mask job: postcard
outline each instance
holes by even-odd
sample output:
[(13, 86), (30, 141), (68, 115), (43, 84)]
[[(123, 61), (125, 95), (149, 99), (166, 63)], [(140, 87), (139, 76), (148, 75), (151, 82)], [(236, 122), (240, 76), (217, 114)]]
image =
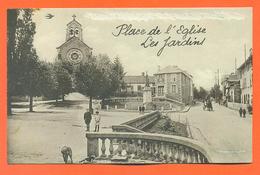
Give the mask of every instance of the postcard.
[(117, 8), (10, 8), (7, 11), (7, 103), (8, 107), (7, 132), (8, 164), (110, 164), (125, 165), (148, 164), (199, 164), (228, 163), (252, 163), (252, 129), (253, 107), (253, 79), (252, 8), (248, 7), (238, 8)]

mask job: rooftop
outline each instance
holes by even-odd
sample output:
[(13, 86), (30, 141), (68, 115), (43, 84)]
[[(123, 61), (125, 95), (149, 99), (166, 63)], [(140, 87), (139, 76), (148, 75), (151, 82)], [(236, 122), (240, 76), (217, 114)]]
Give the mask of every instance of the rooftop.
[(237, 69), (240, 70), (242, 69), (246, 66), (244, 65), (248, 65), (251, 64), (252, 66), (252, 49), (250, 49), (250, 54), (243, 64), (241, 64), (241, 66)]
[(183, 73), (187, 76), (191, 78), (192, 78), (192, 75), (191, 75), (186, 71), (179, 68), (178, 66), (174, 65), (170, 65), (162, 69), (160, 69), (156, 74), (155, 72), (155, 76), (157, 74), (161, 74), (176, 73)]
[[(146, 76), (141, 75), (139, 76), (125, 76), (124, 78), (124, 82), (128, 84), (145, 84), (146, 82)], [(149, 82), (150, 83), (154, 83), (155, 81), (154, 82), (154, 77), (152, 76), (148, 76)]]

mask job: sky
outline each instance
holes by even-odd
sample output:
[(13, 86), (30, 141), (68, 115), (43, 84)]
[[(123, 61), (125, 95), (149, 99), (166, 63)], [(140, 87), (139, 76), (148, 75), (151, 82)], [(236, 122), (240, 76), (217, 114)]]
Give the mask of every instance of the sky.
[[(57, 47), (65, 42), (66, 32), (66, 25), (73, 19), (71, 15), (76, 14), (76, 20), (81, 23), (83, 30), (83, 41), (93, 49), (93, 55), (106, 54), (111, 58), (119, 57), (128, 75), (141, 75), (142, 72), (147, 72), (150, 76), (158, 71), (158, 65), (162, 68), (171, 65), (176, 65), (192, 75), (195, 86), (209, 89), (214, 85), (217, 70), (219, 69), (219, 77), (225, 74), (228, 74), (235, 71), (235, 61), (238, 68), (242, 64), (245, 59), (245, 52), (248, 57), (250, 47), (252, 48), (252, 8), (239, 8), (183, 9), (179, 8), (165, 9), (82, 9), (41, 9), (34, 14), (33, 20), (36, 24), (36, 32), (34, 41), (34, 45), (41, 60), (53, 62), (57, 56)], [(188, 30), (195, 24), (195, 29), (204, 28), (206, 33), (188, 34), (186, 38), (191, 37), (191, 39), (201, 41), (206, 38), (202, 45), (193, 46), (165, 47), (161, 55), (157, 57), (157, 52), (165, 43), (165, 39), (169, 37), (174, 40), (181, 40), (183, 35), (176, 32), (182, 24)], [(126, 35), (120, 34), (117, 38), (113, 34), (119, 33), (119, 28), (115, 28), (123, 24), (132, 25), (132, 28), (146, 30), (146, 34), (142, 35)], [(145, 48), (141, 45), (147, 38), (150, 30), (156, 28), (157, 25), (162, 34), (152, 36), (154, 41), (159, 41), (158, 46)], [(171, 28), (169, 34), (163, 33), (168, 29), (170, 25), (177, 28)], [(51, 19), (47, 19), (45, 16), (50, 13), (55, 16)]]

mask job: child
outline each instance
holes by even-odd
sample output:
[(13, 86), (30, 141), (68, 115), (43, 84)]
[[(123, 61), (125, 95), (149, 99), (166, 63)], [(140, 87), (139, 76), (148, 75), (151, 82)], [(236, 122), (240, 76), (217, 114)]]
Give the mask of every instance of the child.
[(95, 132), (99, 132), (99, 127), (101, 118), (99, 114), (99, 111), (96, 111), (95, 120)]

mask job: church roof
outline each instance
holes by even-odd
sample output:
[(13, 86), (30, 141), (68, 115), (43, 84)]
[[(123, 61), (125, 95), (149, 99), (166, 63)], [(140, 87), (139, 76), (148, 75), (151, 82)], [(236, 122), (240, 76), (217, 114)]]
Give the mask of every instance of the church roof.
[(77, 37), (74, 36), (68, 39), (68, 40), (58, 47), (56, 48), (59, 49), (65, 45), (72, 42), (72, 41), (77, 40), (83, 44), (87, 47), (92, 50), (92, 48), (90, 47)]
[(166, 68), (160, 69), (156, 74), (155, 72), (155, 76), (157, 74), (162, 74), (177, 73), (182, 73), (191, 78), (192, 78), (192, 75), (191, 75), (187, 72), (181, 69), (177, 66), (173, 65), (169, 65), (169, 66), (164, 67)]
[(68, 23), (67, 26), (68, 26), (73, 23), (76, 23), (81, 26), (81, 24), (75, 19), (74, 19)]

